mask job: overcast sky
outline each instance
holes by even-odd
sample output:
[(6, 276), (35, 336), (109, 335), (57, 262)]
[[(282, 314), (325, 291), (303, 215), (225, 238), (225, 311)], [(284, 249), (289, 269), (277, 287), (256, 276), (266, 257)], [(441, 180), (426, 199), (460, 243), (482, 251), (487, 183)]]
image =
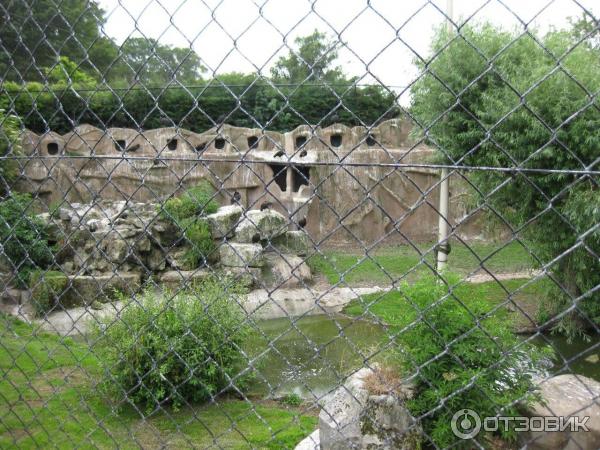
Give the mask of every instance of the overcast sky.
[[(280, 55), (288, 53), (283, 39), (291, 46), (295, 37), (309, 34), (316, 28), (340, 39), (346, 46), (340, 53), (339, 63), (349, 75), (365, 76), (364, 82), (373, 82), (375, 78), (390, 86), (405, 86), (414, 79), (416, 72), (412, 64), (415, 52), (426, 56), (433, 29), (444, 21), (444, 17), (437, 8), (446, 12), (446, 0), (431, 1), (368, 0), (186, 0), (99, 0), (108, 17), (104, 32), (121, 44), (129, 36), (136, 37), (143, 36), (158, 39), (161, 43), (191, 47), (197, 52), (210, 73), (220, 73), (232, 71), (269, 73), (269, 68)], [(502, 1), (454, 0), (454, 16), (456, 20), (490, 21), (509, 28), (516, 27), (523, 29), (522, 21), (543, 31), (552, 26), (559, 28), (566, 26), (568, 17), (581, 16), (582, 10), (574, 0), (506, 0)], [(598, 0), (577, 0), (597, 16), (599, 12)]]

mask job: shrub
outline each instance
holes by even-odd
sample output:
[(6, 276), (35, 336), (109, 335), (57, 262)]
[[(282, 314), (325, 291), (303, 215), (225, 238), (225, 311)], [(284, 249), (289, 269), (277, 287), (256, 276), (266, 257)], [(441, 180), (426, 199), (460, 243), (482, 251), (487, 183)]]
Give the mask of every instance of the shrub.
[[(6, 115), (4, 109), (0, 109), (0, 157), (9, 156), (18, 156), (22, 153), (19, 139), (19, 121), (17, 117), (13, 115)], [(17, 178), (19, 174), (19, 162), (15, 159), (4, 159), (0, 161), (0, 195), (8, 191), (10, 186)]]
[(176, 224), (184, 234), (190, 248), (185, 255), (185, 264), (190, 268), (194, 268), (207, 259), (214, 249), (214, 244), (210, 228), (207, 222), (199, 216), (216, 212), (219, 205), (214, 199), (214, 190), (210, 184), (205, 182), (187, 190), (179, 197), (175, 197), (168, 200), (161, 206), (161, 215)]
[[(3, 249), (4, 256), (15, 271), (23, 273), (38, 268), (46, 268), (53, 262), (53, 254), (47, 242), (47, 237), (46, 227), (43, 221), (31, 213), (31, 196), (27, 194), (12, 194), (0, 203), (0, 243)], [(23, 284), (27, 284), (28, 276), (20, 276), (19, 281)]]
[[(440, 449), (454, 445), (472, 448), (472, 442), (458, 440), (451, 430), (451, 418), (456, 411), (466, 408), (476, 411), (481, 417), (494, 416), (501, 411), (503, 415), (514, 416), (519, 415), (516, 402), (529, 402), (536, 398), (532, 376), (540, 359), (549, 355), (518, 339), (512, 332), (504, 310), (498, 310), (490, 314), (491, 304), (483, 298), (459, 298), (452, 293), (448, 294), (448, 286), (437, 283), (434, 278), (425, 278), (411, 286), (404, 284), (401, 289), (404, 297), (401, 301), (409, 301), (415, 310), (404, 319), (407, 325), (414, 321), (414, 325), (404, 330), (398, 337), (403, 374), (414, 374), (415, 392), (413, 398), (406, 403), (412, 414), (421, 420), (422, 427)], [(514, 431), (502, 432), (503, 439), (511, 440), (517, 438)], [(451, 276), (449, 282), (454, 283), (458, 278)]]
[(188, 241), (190, 247), (184, 255), (184, 259), (186, 267), (194, 268), (205, 262), (210, 255), (214, 251), (215, 247), (210, 226), (205, 220), (199, 219), (191, 219), (193, 220), (184, 226), (186, 240)]
[(214, 198), (215, 192), (211, 185), (207, 182), (203, 182), (199, 185), (186, 190), (180, 197), (173, 197), (166, 201), (161, 207), (161, 211), (165, 217), (179, 224), (183, 220), (192, 218), (204, 214), (211, 214), (217, 211), (219, 205)]
[(29, 277), (29, 287), (31, 291), (31, 299), (37, 315), (43, 315), (53, 309), (57, 304), (59, 296), (65, 292), (68, 284), (68, 277), (61, 272), (55, 271), (46, 271), (38, 269), (30, 272)]
[(125, 403), (124, 392), (130, 401), (144, 406), (150, 411), (166, 402), (178, 407), (186, 402), (202, 402), (228, 388), (230, 384), (242, 389), (247, 381), (247, 376), (242, 374), (246, 361), (240, 347), (248, 335), (249, 328), (235, 298), (242, 291), (237, 287), (212, 278), (195, 285), (187, 291), (182, 291), (173, 297), (169, 295), (159, 296), (153, 291), (148, 290), (135, 302), (131, 302), (122, 312), (118, 320), (107, 319), (96, 328), (98, 351), (106, 365), (108, 375), (103, 385), (104, 391)]

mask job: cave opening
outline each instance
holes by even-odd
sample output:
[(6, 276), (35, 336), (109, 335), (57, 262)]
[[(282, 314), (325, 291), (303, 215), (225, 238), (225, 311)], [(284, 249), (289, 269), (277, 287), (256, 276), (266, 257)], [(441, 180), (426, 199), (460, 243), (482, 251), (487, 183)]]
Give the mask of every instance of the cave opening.
[(292, 169), (292, 192), (298, 192), (301, 186), (305, 185), (308, 186), (310, 178), (310, 166), (294, 166)]
[(125, 151), (126, 147), (126, 141), (124, 140), (116, 140), (114, 146), (117, 151), (121, 151), (121, 152)]
[(377, 145), (376, 137), (372, 134), (368, 134), (366, 138), (366, 142), (367, 146), (372, 147), (376, 145)]
[(225, 146), (225, 139), (223, 138), (219, 138), (215, 139), (215, 148), (218, 149), (223, 149)]
[(340, 147), (342, 144), (343, 139), (341, 134), (332, 134), (330, 137), (330, 142), (333, 147)]
[(268, 164), (273, 173), (273, 178), (275, 182), (283, 193), (287, 190), (287, 169), (286, 165), (280, 164)]
[(167, 140), (167, 148), (172, 151), (176, 150), (178, 145), (178, 140), (174, 138)]
[(295, 148), (298, 149), (299, 149), (306, 144), (307, 140), (307, 137), (305, 136), (297, 136), (295, 140)]
[(256, 149), (258, 146), (259, 140), (257, 136), (251, 136), (247, 138), (248, 148), (251, 149)]
[(49, 155), (57, 155), (59, 151), (59, 148), (57, 143), (55, 142), (51, 142), (47, 144), (47, 151)]
[(206, 142), (204, 142), (197, 145), (195, 147), (195, 151), (199, 153), (201, 153), (205, 151), (206, 147)]

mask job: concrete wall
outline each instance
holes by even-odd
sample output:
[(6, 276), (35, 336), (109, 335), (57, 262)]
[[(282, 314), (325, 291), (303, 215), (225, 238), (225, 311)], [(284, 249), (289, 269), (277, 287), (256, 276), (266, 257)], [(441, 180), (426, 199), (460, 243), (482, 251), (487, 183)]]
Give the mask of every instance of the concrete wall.
[[(140, 131), (118, 128), (103, 130), (85, 124), (62, 136), (51, 132), (39, 136), (26, 130), (22, 136), (23, 151), (31, 157), (23, 165), (23, 177), (18, 185), (19, 189), (37, 194), (47, 205), (65, 198), (70, 202), (89, 202), (95, 199), (150, 201), (161, 201), (202, 180), (208, 180), (218, 192), (217, 199), (227, 205), (236, 191), (241, 195), (241, 204), (250, 209), (257, 209), (266, 202), (296, 222), (306, 217), (306, 227), (315, 242), (361, 244), (390, 239), (433, 240), (437, 231), (437, 171), (425, 168), (392, 168), (391, 163), (424, 163), (432, 161), (435, 151), (422, 145), (414, 145), (409, 136), (410, 125), (398, 119), (385, 122), (370, 130), (360, 127), (349, 128), (338, 123), (326, 128), (303, 126), (284, 134), (254, 129), (238, 128), (227, 125), (198, 134), (177, 127)], [(451, 202), (452, 221), (456, 222), (467, 213), (462, 195), (453, 195)], [(461, 224), (461, 233), (470, 239), (479, 235), (482, 228), (471, 219)], [(451, 181), (451, 192), (464, 193), (466, 185), (455, 177)]]

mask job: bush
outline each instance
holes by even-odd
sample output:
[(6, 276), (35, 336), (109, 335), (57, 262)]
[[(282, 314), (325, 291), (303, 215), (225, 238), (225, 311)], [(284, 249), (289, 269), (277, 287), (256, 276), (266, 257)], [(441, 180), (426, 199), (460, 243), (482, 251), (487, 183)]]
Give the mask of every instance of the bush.
[(68, 277), (61, 272), (55, 271), (46, 271), (37, 269), (30, 272), (29, 277), (29, 287), (31, 291), (31, 299), (37, 314), (42, 315), (51, 311), (57, 305), (59, 297), (65, 292), (68, 284)]
[(181, 221), (205, 214), (211, 214), (217, 211), (219, 204), (214, 198), (215, 192), (211, 185), (207, 181), (202, 183), (185, 191), (180, 197), (173, 197), (166, 201), (161, 207), (164, 216), (178, 223)]
[[(434, 278), (425, 278), (411, 286), (404, 284), (400, 290), (404, 296), (403, 301), (409, 301), (415, 310), (405, 318), (407, 324), (414, 321), (415, 325), (404, 330), (398, 337), (401, 353), (403, 374), (416, 374), (414, 397), (406, 403), (414, 417), (420, 418), (424, 430), (440, 449), (455, 445), (472, 448), (472, 442), (458, 440), (451, 430), (451, 418), (456, 411), (466, 408), (476, 411), (481, 417), (494, 416), (502, 410), (502, 415), (513, 416), (521, 415), (517, 409), (516, 402), (528, 402), (536, 398), (532, 376), (541, 358), (549, 355), (526, 343), (521, 342), (512, 332), (504, 309), (488, 314), (493, 307), (483, 298), (461, 298), (464, 307), (453, 293), (448, 296), (448, 286), (437, 283)], [(511, 440), (517, 438), (514, 430), (501, 434), (504, 439)], [(450, 282), (454, 283), (459, 278), (450, 276)]]
[(214, 190), (210, 184), (205, 182), (187, 190), (179, 197), (175, 197), (168, 200), (161, 206), (161, 214), (166, 218), (176, 224), (184, 234), (190, 248), (184, 256), (186, 266), (191, 269), (206, 261), (209, 256), (214, 250), (214, 244), (210, 227), (206, 221), (200, 216), (216, 212), (219, 205), (214, 199)]
[[(194, 285), (190, 290), (180, 292), (174, 297), (167, 295), (161, 297), (151, 290), (147, 291), (135, 302), (131, 302), (122, 312), (118, 320), (106, 318), (96, 329), (98, 351), (106, 365), (108, 375), (102, 388), (119, 402), (131, 401), (144, 406), (150, 411), (166, 402), (178, 407), (187, 402), (200, 402), (205, 401), (229, 388), (230, 384), (242, 389), (247, 381), (247, 375), (242, 374), (246, 361), (240, 347), (248, 336), (249, 328), (235, 298), (241, 291), (237, 286), (227, 285), (214, 278)], [(125, 392), (128, 399), (123, 398)]]
[[(0, 109), (0, 157), (9, 156), (19, 156), (21, 153), (21, 149), (19, 137), (19, 121), (17, 117), (12, 115), (6, 115), (4, 109)], [(8, 191), (12, 183), (16, 180), (19, 175), (20, 169), (17, 159), (4, 159), (0, 161), (0, 196)]]
[(12, 194), (0, 203), (0, 243), (4, 252), (4, 256), (8, 261), (11, 267), (17, 272), (21, 272), (23, 276), (18, 277), (21, 284), (27, 284), (28, 278), (25, 273), (37, 268), (46, 268), (53, 262), (53, 254), (47, 242), (48, 238), (45, 223), (31, 212), (32, 204), (31, 196), (27, 194)]
[(198, 267), (201, 263), (205, 263), (207, 259), (215, 249), (215, 247), (210, 226), (205, 220), (199, 219), (192, 219), (192, 221), (184, 226), (186, 240), (187, 240), (190, 246), (189, 250), (184, 254), (184, 261), (186, 266), (192, 268)]

